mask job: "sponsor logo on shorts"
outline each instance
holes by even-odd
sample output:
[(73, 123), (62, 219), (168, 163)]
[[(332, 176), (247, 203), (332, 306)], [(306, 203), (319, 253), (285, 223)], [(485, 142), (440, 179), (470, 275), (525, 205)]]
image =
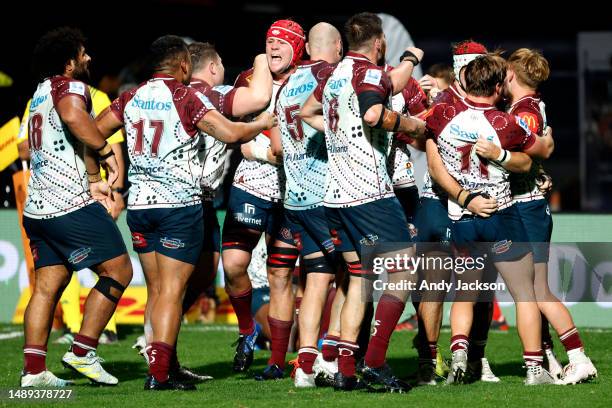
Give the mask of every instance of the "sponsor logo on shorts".
[(512, 241), (508, 240), (503, 240), (495, 243), (492, 248), (494, 253), (499, 255), (504, 253), (508, 251), (512, 245)]
[(161, 244), (166, 248), (171, 249), (175, 249), (184, 248), (186, 244), (179, 239), (176, 239), (165, 237), (164, 237), (160, 239)]
[(365, 236), (359, 241), (361, 245), (368, 246), (374, 246), (379, 238), (378, 235), (372, 234), (368, 234)]
[(69, 256), (68, 261), (73, 264), (77, 264), (87, 258), (92, 251), (92, 248), (80, 248), (78, 249), (73, 251)]
[(330, 253), (335, 251), (335, 247), (334, 243), (333, 238), (331, 238), (329, 239), (324, 241), (322, 244), (327, 253)]
[(244, 206), (244, 213), (247, 214), (254, 215), (255, 213), (255, 206), (251, 204), (247, 203), (245, 203)]
[(240, 213), (238, 212), (234, 214), (234, 219), (241, 223), (254, 225), (261, 226), (263, 225), (263, 221), (261, 218), (257, 218), (253, 217), (256, 213), (256, 208), (253, 204), (245, 203), (243, 206), (244, 212)]
[(147, 244), (146, 240), (143, 234), (136, 232), (132, 232), (131, 234), (133, 247), (138, 248), (144, 248), (148, 245)]
[(290, 240), (292, 239), (292, 235), (289, 229), (285, 227), (282, 227), (279, 232), (280, 236), (284, 239), (286, 240)]

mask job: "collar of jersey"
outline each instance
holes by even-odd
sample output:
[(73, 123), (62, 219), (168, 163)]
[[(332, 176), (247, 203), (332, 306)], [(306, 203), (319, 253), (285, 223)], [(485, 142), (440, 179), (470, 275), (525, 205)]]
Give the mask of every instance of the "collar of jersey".
[(159, 80), (157, 79), (166, 80), (176, 80), (175, 78), (167, 74), (157, 73), (159, 74), (153, 74), (152, 78), (150, 79), (155, 80)]
[(531, 99), (535, 100), (539, 102), (540, 101), (540, 97), (539, 94), (535, 93), (533, 94), (527, 95), (521, 98), (515, 102), (511, 105), (512, 108), (516, 106), (517, 104), (526, 99)]
[(346, 55), (346, 58), (350, 58), (356, 60), (362, 60), (368, 62), (372, 63), (371, 62), (365, 55), (358, 53), (350, 51), (348, 51)]
[(203, 85), (207, 87), (211, 87), (210, 86), (206, 81), (196, 78), (192, 77), (191, 82), (190, 80), (190, 85), (196, 84), (198, 83)]
[(325, 62), (322, 60), (302, 60), (297, 63), (298, 68), (299, 67), (307, 67), (319, 64), (320, 63)]
[(469, 97), (466, 97), (463, 101), (468, 107), (479, 110), (490, 110), (495, 109), (495, 106), (490, 104), (485, 103), (481, 103), (475, 102), (469, 99)]

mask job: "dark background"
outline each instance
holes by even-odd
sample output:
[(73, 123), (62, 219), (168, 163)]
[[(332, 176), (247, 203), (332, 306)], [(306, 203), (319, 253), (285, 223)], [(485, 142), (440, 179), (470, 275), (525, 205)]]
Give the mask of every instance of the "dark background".
[(279, 18), (292, 17), (307, 30), (318, 21), (327, 21), (340, 29), (349, 16), (360, 11), (384, 12), (395, 16), (405, 25), (416, 45), (425, 51), (423, 70), (438, 62), (451, 63), (450, 44), (470, 37), (483, 43), (490, 49), (502, 48), (511, 52), (520, 46), (540, 49), (549, 61), (552, 72), (550, 79), (541, 88), (547, 107), (548, 121), (553, 128), (557, 151), (547, 165), (562, 196), (562, 210), (579, 210), (578, 149), (578, 99), (576, 35), (581, 31), (612, 30), (612, 16), (603, 6), (582, 1), (573, 5), (526, 2), (511, 4), (460, 1), (455, 3), (392, 1), (381, 0), (374, 2), (354, 1), (350, 3), (315, 0), (283, 3), (274, 1), (163, 0), (151, 1), (109, 1), (103, 2), (66, 2), (38, 5), (23, 2), (3, 11), (5, 21), (14, 19), (20, 24), (0, 26), (1, 50), (0, 69), (14, 79), (14, 85), (9, 88), (0, 88), (0, 123), (22, 113), (36, 86), (30, 73), (30, 57), (37, 39), (47, 30), (63, 25), (80, 27), (88, 38), (87, 50), (92, 57), (92, 85), (96, 86), (103, 75), (115, 76), (128, 64), (142, 60), (150, 43), (163, 34), (187, 36), (199, 41), (211, 41), (216, 44), (226, 67), (226, 82), (232, 82), (236, 74), (250, 65), (255, 54), (264, 51), (265, 33), (271, 22)]

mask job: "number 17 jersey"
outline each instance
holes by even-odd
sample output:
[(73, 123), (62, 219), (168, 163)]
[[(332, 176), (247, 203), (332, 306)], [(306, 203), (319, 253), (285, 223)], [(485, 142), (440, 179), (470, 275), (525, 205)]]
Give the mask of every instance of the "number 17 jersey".
[(172, 77), (165, 75), (155, 75), (152, 79), (142, 84), (137, 88), (124, 93), (111, 104), (111, 111), (124, 123), (130, 163), (128, 178), (131, 183), (127, 209), (170, 208), (199, 204), (201, 200), (200, 182), (202, 169), (198, 156), (198, 132), (197, 124), (204, 115), (215, 108), (206, 96), (192, 88), (184, 85)]

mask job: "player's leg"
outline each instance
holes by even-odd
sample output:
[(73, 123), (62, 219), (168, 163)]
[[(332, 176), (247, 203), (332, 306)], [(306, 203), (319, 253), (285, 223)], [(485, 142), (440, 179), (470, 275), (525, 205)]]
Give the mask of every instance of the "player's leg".
[(293, 273), (299, 253), (297, 248), (294, 244), (288, 226), (282, 226), (272, 244), (268, 247), (267, 272), (270, 294), (270, 301), (267, 321), (270, 328), (271, 354), (265, 373), (256, 379), (277, 379), (282, 375), (285, 365), (285, 360), (294, 320), (294, 298), (292, 280)]
[[(23, 348), (24, 356), (24, 367), (21, 379), (21, 387), (64, 387), (73, 383), (56, 377), (51, 372), (47, 371), (46, 360), (47, 344), (55, 307), (63, 289), (67, 286), (70, 279), (70, 273), (63, 264), (43, 266), (36, 269), (35, 276), (34, 290), (26, 308), (24, 316), (24, 333), (25, 343)], [(44, 258), (45, 249), (41, 249), (42, 245), (32, 243), (33, 248), (37, 248), (35, 252), (35, 258), (41, 259), (41, 254)]]
[(533, 385), (554, 383), (554, 379), (543, 367), (543, 354), (541, 340), (541, 316), (536, 297), (534, 283), (535, 276), (532, 247), (528, 242), (528, 238), (516, 207), (512, 206), (498, 212), (487, 220), (481, 222), (482, 227), (493, 233), (489, 237), (488, 242), (495, 242), (492, 255), (496, 266), (515, 302), (517, 321), (517, 328), (523, 347), (523, 354), (527, 371), (526, 385)]
[(233, 187), (230, 194), (228, 209), (224, 223), (222, 242), (222, 256), (225, 278), (225, 288), (238, 320), (239, 336), (236, 347), (236, 351), (233, 362), (233, 370), (239, 372), (247, 370), (252, 363), (255, 344), (258, 334), (252, 315), (251, 307), (253, 291), (247, 271), (251, 259), (251, 255), (261, 236), (273, 221), (272, 214), (275, 210), (275, 204), (261, 199), (245, 192), (237, 188)]
[(82, 319), (80, 304), (80, 289), (81, 287), (78, 278), (78, 274), (73, 273), (70, 282), (63, 292), (60, 301), (63, 321), (66, 327), (67, 331), (64, 335), (55, 340), (55, 343), (64, 344), (71, 344), (74, 339), (74, 335), (79, 331)]
[[(467, 353), (469, 346), (469, 334), (472, 328), (474, 314), (474, 304), (478, 297), (478, 291), (466, 291), (456, 290), (450, 313), (451, 335), (450, 349), (452, 353), (451, 367), (446, 382), (448, 384), (463, 383), (467, 369)], [(483, 248), (477, 243), (482, 240), (478, 235), (477, 225), (475, 219), (464, 219), (457, 221), (453, 221), (451, 225), (451, 234), (453, 242), (454, 257), (470, 257), (475, 258), (483, 254)], [(475, 274), (473, 270), (459, 276), (464, 281), (468, 280), (473, 281), (477, 279), (480, 274)]]

